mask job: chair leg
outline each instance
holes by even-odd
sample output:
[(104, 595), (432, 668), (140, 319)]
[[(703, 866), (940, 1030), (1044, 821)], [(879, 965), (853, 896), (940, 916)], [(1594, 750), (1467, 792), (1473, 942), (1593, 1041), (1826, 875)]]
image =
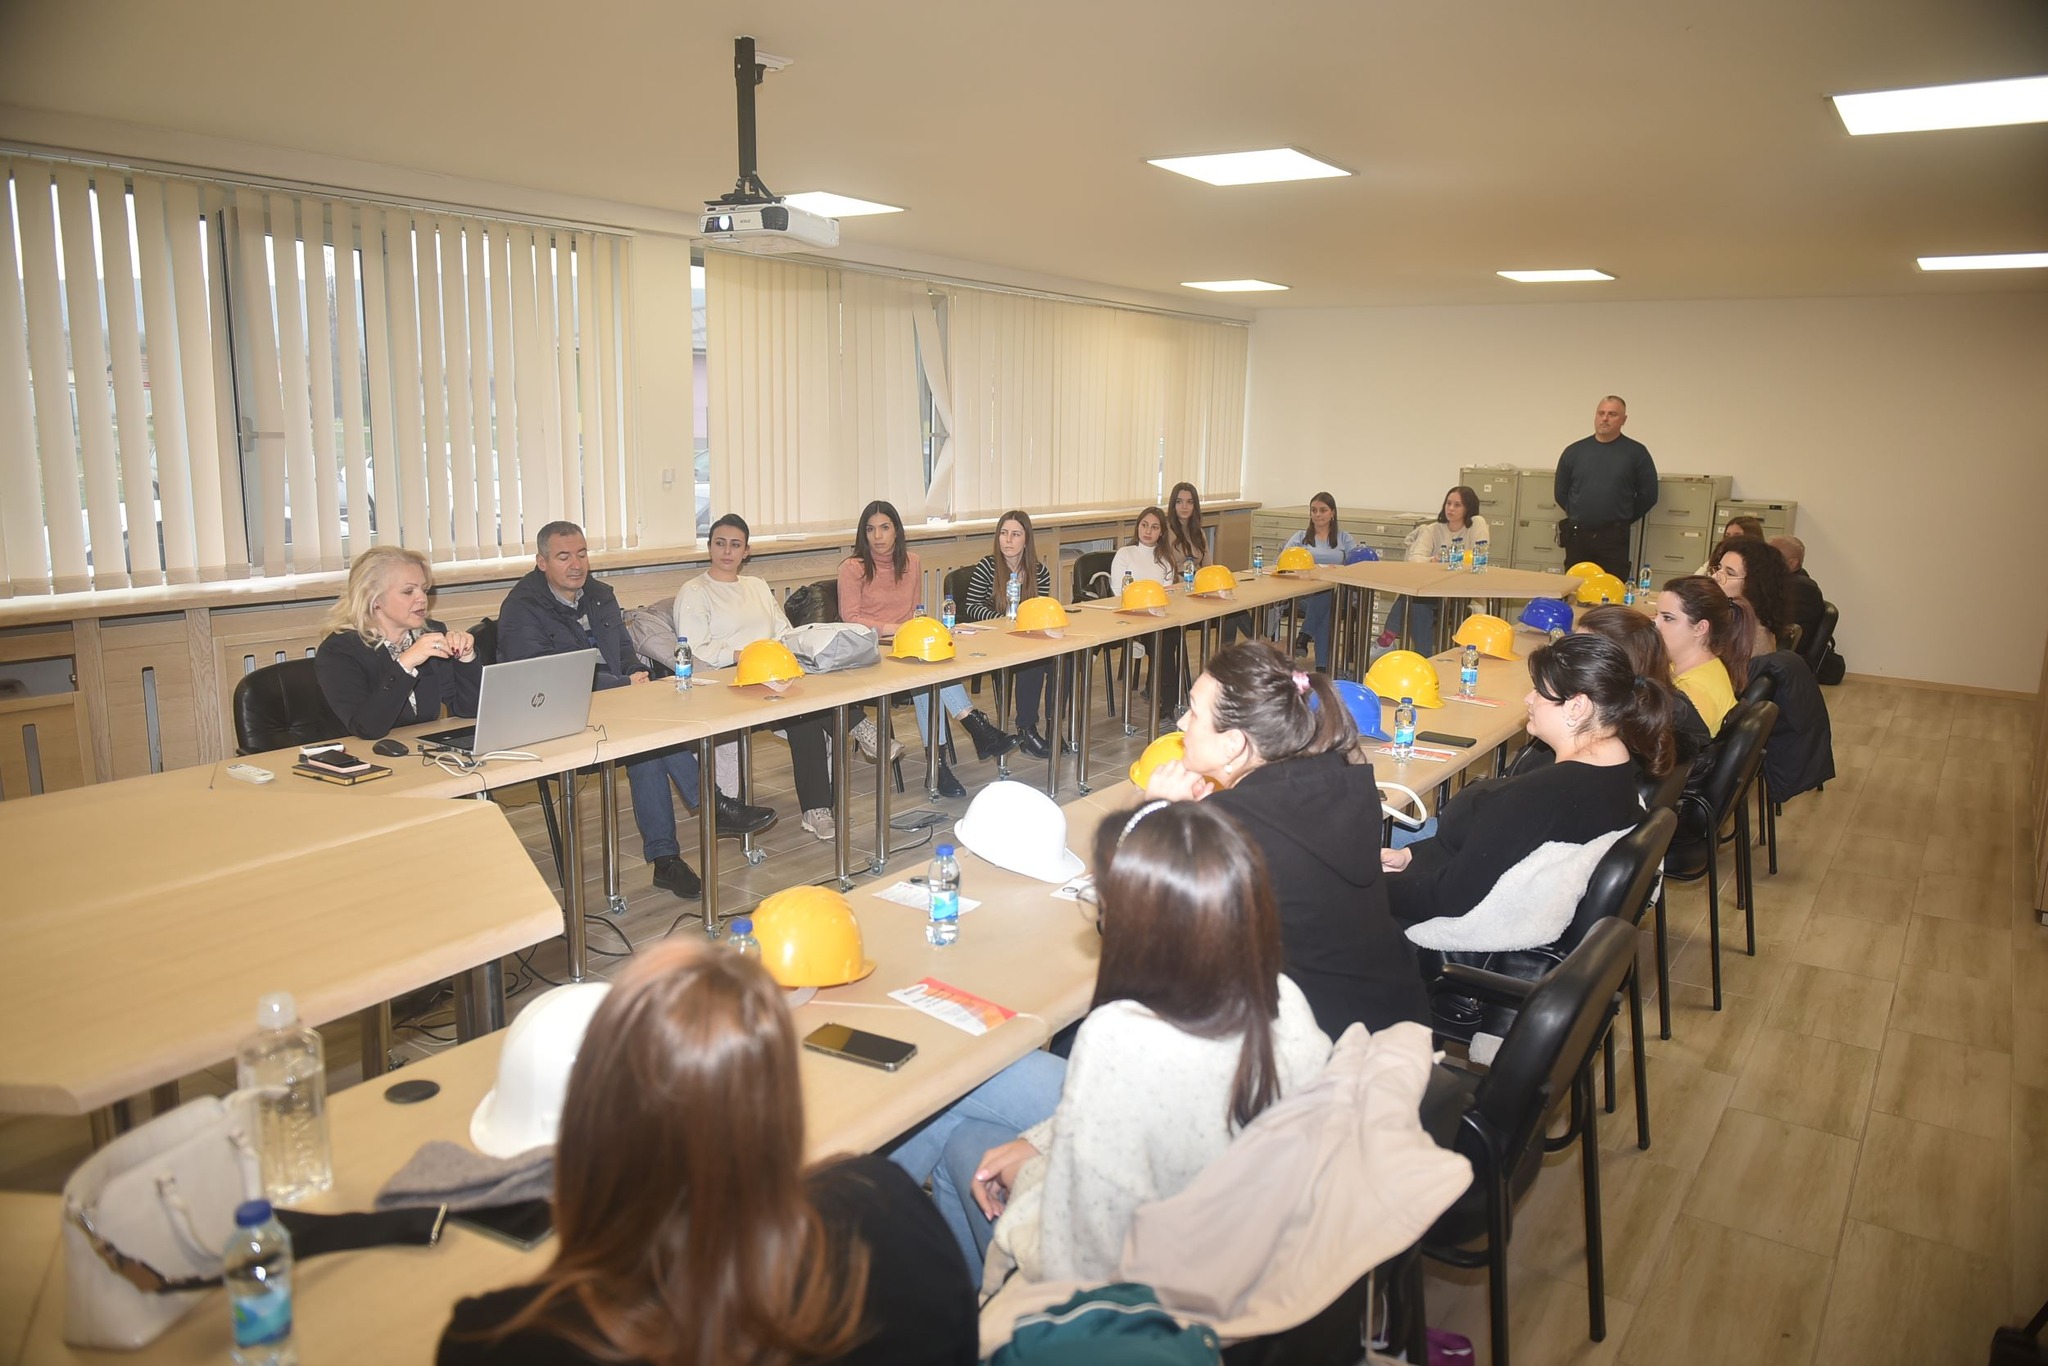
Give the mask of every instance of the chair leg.
[(1647, 1070), (1645, 1052), (1645, 1030), (1640, 988), (1640, 967), (1631, 970), (1628, 985), (1632, 1046), (1632, 1061), (1638, 1129), (1638, 1149), (1646, 1150), (1650, 1147), (1649, 1106), (1647, 1095)]
[(1616, 1111), (1617, 1045), (1611, 1024), (1606, 1032), (1603, 1048), (1603, 1065), (1605, 1088), (1604, 1108), (1611, 1114)]
[(1748, 956), (1754, 957), (1757, 951), (1756, 946), (1753, 865), (1753, 852), (1750, 846), (1749, 820), (1747, 805), (1738, 805), (1737, 822), (1738, 826), (1737, 855), (1738, 900), (1745, 913), (1746, 949)]
[(1768, 851), (1768, 867), (1770, 875), (1778, 875), (1778, 848), (1776, 825), (1780, 804), (1774, 798), (1766, 801), (1765, 816), (1765, 828)]
[(1604, 1250), (1599, 1181), (1599, 1150), (1591, 1074), (1589, 1068), (1582, 1071), (1577, 1091), (1582, 1098), (1576, 1106), (1583, 1116), (1580, 1136), (1584, 1190), (1585, 1234), (1589, 1306), (1589, 1336), (1595, 1342), (1604, 1341), (1607, 1331), (1604, 1297)]
[(1722, 1010), (1721, 940), (1718, 899), (1719, 890), (1718, 849), (1709, 849), (1707, 879), (1709, 899), (1710, 948), (1713, 1010)]
[(1660, 1024), (1660, 1037), (1665, 1040), (1672, 1038), (1667, 913), (1665, 887), (1660, 879), (1655, 905), (1655, 936)]
[(1508, 1260), (1506, 1250), (1509, 1233), (1509, 1212), (1512, 1196), (1505, 1177), (1492, 1176), (1488, 1204), (1488, 1263), (1489, 1329), (1491, 1344), (1491, 1359), (1495, 1366), (1509, 1366)]
[[(550, 778), (540, 778), (536, 782), (559, 885), (566, 887), (566, 879), (563, 868), (563, 849), (562, 836), (553, 802)], [(573, 781), (573, 773), (565, 781)]]

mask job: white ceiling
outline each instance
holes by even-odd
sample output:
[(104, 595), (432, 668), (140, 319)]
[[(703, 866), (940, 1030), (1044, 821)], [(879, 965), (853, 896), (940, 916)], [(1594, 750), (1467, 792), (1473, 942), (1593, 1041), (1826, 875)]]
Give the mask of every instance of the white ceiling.
[[(259, 0), (6, 0), (0, 18), (0, 98), (17, 108), (100, 118), (684, 212), (731, 186), (735, 167), (731, 39), (742, 32), (795, 63), (761, 89), (762, 175), (778, 191), (823, 188), (909, 206), (910, 213), (843, 223), (849, 253), (922, 253), (1208, 301), (1177, 281), (1257, 276), (1293, 285), (1290, 294), (1238, 297), (1268, 307), (1917, 293), (2048, 288), (2048, 272), (1922, 276), (1914, 255), (2048, 249), (2048, 125), (1849, 139), (1825, 94), (2048, 72), (2048, 7), (2037, 0), (1461, 0), (1030, 0), (778, 0), (560, 4), (526, 0), (337, 0), (324, 7)], [(1144, 165), (1148, 157), (1293, 144), (1358, 173), (1344, 180), (1216, 189)], [(1519, 286), (1493, 278), (1494, 269), (1579, 265), (1617, 274), (1611, 285)]]

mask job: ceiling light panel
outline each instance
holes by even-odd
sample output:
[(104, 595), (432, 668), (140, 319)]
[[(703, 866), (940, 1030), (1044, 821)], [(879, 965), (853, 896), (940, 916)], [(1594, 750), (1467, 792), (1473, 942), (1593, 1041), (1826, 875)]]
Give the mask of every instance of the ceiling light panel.
[(1149, 164), (1217, 186), (1268, 183), (1348, 176), (1352, 173), (1290, 147), (1210, 155), (1151, 159)]
[(2048, 122), (2048, 75), (2014, 79), (1831, 96), (1843, 125), (1852, 136)]
[(787, 203), (812, 213), (831, 218), (840, 218), (903, 212), (901, 207), (846, 196), (827, 191), (808, 191), (782, 196)]
[(1216, 280), (1214, 281), (1182, 282), (1183, 287), (1199, 289), (1212, 292), (1239, 292), (1284, 291), (1288, 289), (1286, 285), (1255, 279)]
[(2048, 268), (2048, 252), (2035, 252), (1956, 256), (1925, 256), (1917, 258), (1918, 264), (1923, 271), (2024, 269)]
[(1610, 281), (1616, 278), (1596, 269), (1581, 268), (1575, 269), (1517, 270), (1502, 270), (1495, 273), (1501, 277), (1521, 283), (1548, 283)]

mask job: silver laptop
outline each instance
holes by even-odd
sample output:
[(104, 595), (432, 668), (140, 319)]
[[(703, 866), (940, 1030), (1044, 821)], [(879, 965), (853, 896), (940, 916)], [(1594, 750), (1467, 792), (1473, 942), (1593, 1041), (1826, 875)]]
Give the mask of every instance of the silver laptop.
[(479, 755), (508, 751), (576, 733), (586, 727), (595, 671), (602, 657), (596, 649), (588, 649), (491, 665), (483, 669), (476, 724), (420, 736), (418, 743), (423, 749), (441, 747)]

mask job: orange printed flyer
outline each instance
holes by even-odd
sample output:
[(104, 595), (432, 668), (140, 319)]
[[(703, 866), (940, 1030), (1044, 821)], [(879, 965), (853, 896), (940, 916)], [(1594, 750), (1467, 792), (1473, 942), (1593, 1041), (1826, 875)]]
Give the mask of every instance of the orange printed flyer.
[(912, 985), (887, 993), (890, 997), (973, 1035), (982, 1035), (1015, 1016), (1016, 1012), (927, 976)]

